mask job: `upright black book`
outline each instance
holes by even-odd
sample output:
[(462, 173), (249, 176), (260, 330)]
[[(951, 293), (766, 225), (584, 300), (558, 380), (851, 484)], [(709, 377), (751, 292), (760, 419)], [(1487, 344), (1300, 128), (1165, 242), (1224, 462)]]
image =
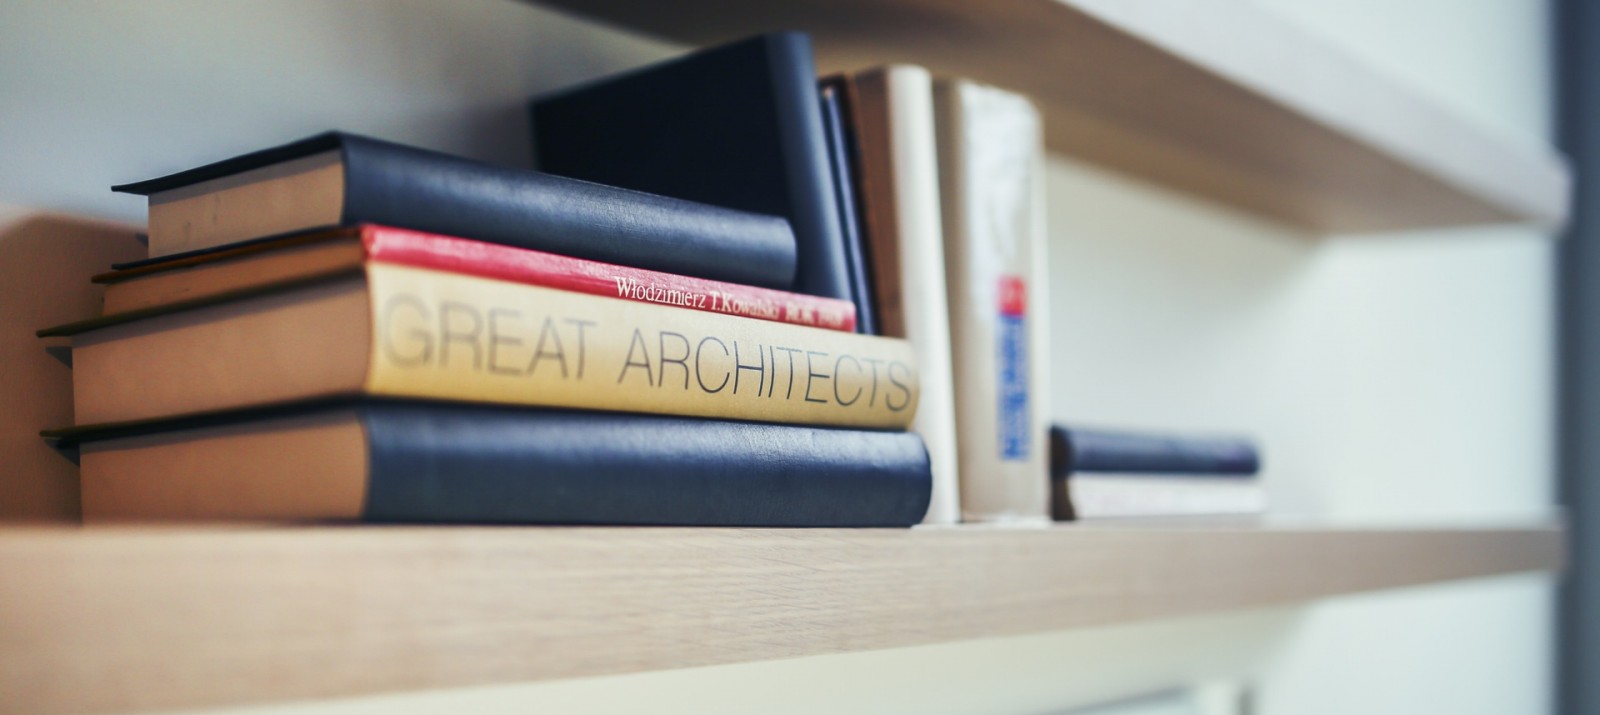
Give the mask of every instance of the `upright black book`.
[(774, 33), (703, 51), (531, 102), (536, 160), (542, 170), (565, 176), (788, 218), (798, 240), (797, 292), (853, 300), (838, 203), (809, 38), (801, 33)]
[(513, 408), (469, 404), (373, 400), (309, 403), (138, 424), (69, 430), (53, 435), (79, 447), (85, 519), (257, 520), (804, 527), (904, 527), (921, 521), (932, 489), (929, 461), (921, 439), (910, 433), (824, 428), (599, 412)]
[(858, 157), (853, 129), (845, 119), (849, 112), (846, 87), (843, 78), (837, 77), (823, 80), (820, 86), (823, 118), (841, 223), (841, 231), (846, 258), (851, 296), (857, 310), (857, 333), (879, 335), (875, 304), (869, 277), (871, 273), (870, 256), (861, 222), (861, 214), (858, 208)]

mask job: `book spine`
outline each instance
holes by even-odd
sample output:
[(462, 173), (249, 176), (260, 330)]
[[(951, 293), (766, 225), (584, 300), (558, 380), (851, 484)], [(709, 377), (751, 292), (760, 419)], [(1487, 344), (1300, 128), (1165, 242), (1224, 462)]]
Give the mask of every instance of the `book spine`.
[(923, 379), (921, 402), (910, 429), (923, 437), (928, 450), (934, 484), (925, 523), (950, 524), (960, 520), (956, 419), (935, 133), (931, 75), (926, 70), (907, 66), (896, 66), (857, 75), (848, 85), (854, 126), (858, 132), (864, 240), (870, 245), (873, 290), (882, 335), (905, 338), (914, 350)]
[(788, 290), (795, 280), (796, 246), (794, 233), (785, 219), (534, 172), (495, 167), (441, 154), (355, 136), (343, 136), (345, 195), (342, 224), (375, 223), (462, 237), (725, 282)]
[(366, 227), (362, 239), (371, 260), (441, 270), (596, 295), (833, 330), (855, 331), (855, 305), (846, 301), (662, 273), (654, 271), (469, 240), (384, 227)]
[(854, 158), (856, 154), (853, 132), (845, 123), (845, 113), (848, 109), (843, 79), (829, 78), (822, 81), (820, 86), (822, 117), (840, 222), (841, 238), (846, 259), (851, 297), (857, 309), (857, 331), (864, 334), (881, 334), (877, 324), (869, 279), (869, 261), (855, 196), (857, 179)]
[(926, 455), (919, 438), (910, 434), (592, 412), (508, 410), (479, 406), (377, 403), (362, 409), (370, 442), (371, 472), (365, 517), (373, 521), (789, 527), (904, 527), (918, 522), (927, 504), (930, 480)]
[(1051, 428), (1051, 472), (1053, 476), (1088, 472), (1107, 473), (1151, 473), (1205, 475), (1253, 475), (1259, 471), (1260, 461), (1256, 446), (1251, 440), (1238, 437), (1196, 437), (1075, 428), (1056, 425)]
[(1049, 516), (1046, 406), (1048, 365), (1046, 267), (1042, 186), (1042, 126), (1037, 110), (1022, 96), (969, 82), (948, 81), (936, 87), (939, 155), (958, 426), (963, 517), (980, 521), (1046, 521)]
[(762, 37), (768, 55), (773, 100), (778, 117), (779, 147), (788, 176), (788, 197), (798, 243), (800, 269), (797, 276), (797, 289), (806, 293), (848, 299), (852, 297), (850, 274), (842, 223), (837, 204), (837, 190), (830, 170), (813, 54), (809, 35), (798, 32), (779, 32)]
[(378, 395), (686, 415), (784, 423), (903, 429), (915, 415), (921, 385), (912, 353), (905, 341), (725, 316), (402, 266), (369, 263), (366, 269), (374, 321), (366, 392)]

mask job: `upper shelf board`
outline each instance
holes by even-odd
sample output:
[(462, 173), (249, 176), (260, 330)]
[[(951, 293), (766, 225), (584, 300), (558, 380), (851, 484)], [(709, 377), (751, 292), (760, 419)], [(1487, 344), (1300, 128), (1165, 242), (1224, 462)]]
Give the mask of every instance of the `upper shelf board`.
[(1571, 178), (1564, 160), (1551, 149), (1496, 134), (1350, 56), (1318, 37), (1249, 3), (1230, 0), (789, 0), (769, 3), (740, 0), (549, 0), (544, 3), (646, 33), (698, 45), (711, 45), (770, 30), (801, 29), (814, 36), (820, 69), (828, 71), (892, 63), (920, 64), (941, 75), (970, 78), (1030, 95), (1045, 114), (1048, 145), (1051, 149), (1301, 228), (1337, 233), (1501, 223), (1559, 227), (1567, 217)]

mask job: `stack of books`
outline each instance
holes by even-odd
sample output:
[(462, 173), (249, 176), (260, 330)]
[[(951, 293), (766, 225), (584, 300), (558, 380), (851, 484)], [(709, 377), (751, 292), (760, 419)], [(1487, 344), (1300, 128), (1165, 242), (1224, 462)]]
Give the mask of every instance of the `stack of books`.
[(77, 427), (59, 436), (80, 445), (84, 517), (815, 526), (905, 526), (923, 518), (932, 480), (922, 440), (903, 431), (916, 413), (921, 379), (906, 341), (858, 334), (850, 302), (789, 292), (798, 250), (787, 220), (527, 171), (504, 169), (363, 137), (328, 134), (117, 189), (150, 197), (150, 259), (104, 274), (106, 312), (96, 319), (43, 331), (71, 337)]

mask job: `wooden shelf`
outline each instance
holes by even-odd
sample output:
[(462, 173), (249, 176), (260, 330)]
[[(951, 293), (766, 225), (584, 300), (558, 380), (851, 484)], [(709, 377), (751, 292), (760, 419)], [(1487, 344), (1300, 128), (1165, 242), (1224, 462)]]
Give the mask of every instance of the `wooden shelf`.
[(555, 0), (545, 3), (669, 39), (705, 45), (781, 28), (812, 32), (823, 70), (851, 69), (887, 62), (911, 63), (1013, 89), (1034, 97), (1046, 115), (1048, 142), (1052, 149), (1287, 223), (1320, 231), (1349, 232), (1506, 222), (1558, 225), (1566, 218), (1571, 179), (1563, 160), (1550, 150), (1496, 135), (1260, 8), (1232, 0), (989, 0), (794, 0), (772, 3), (716, 0), (664, 3), (645, 0)]
[(564, 528), (0, 528), (0, 690), (10, 708), (35, 712), (187, 707), (588, 676), (875, 649), (1054, 630), (1287, 603), (1337, 594), (1561, 566), (1564, 534), (1558, 525), (1487, 529), (1367, 529), (1059, 526), (1047, 529), (788, 530)]

